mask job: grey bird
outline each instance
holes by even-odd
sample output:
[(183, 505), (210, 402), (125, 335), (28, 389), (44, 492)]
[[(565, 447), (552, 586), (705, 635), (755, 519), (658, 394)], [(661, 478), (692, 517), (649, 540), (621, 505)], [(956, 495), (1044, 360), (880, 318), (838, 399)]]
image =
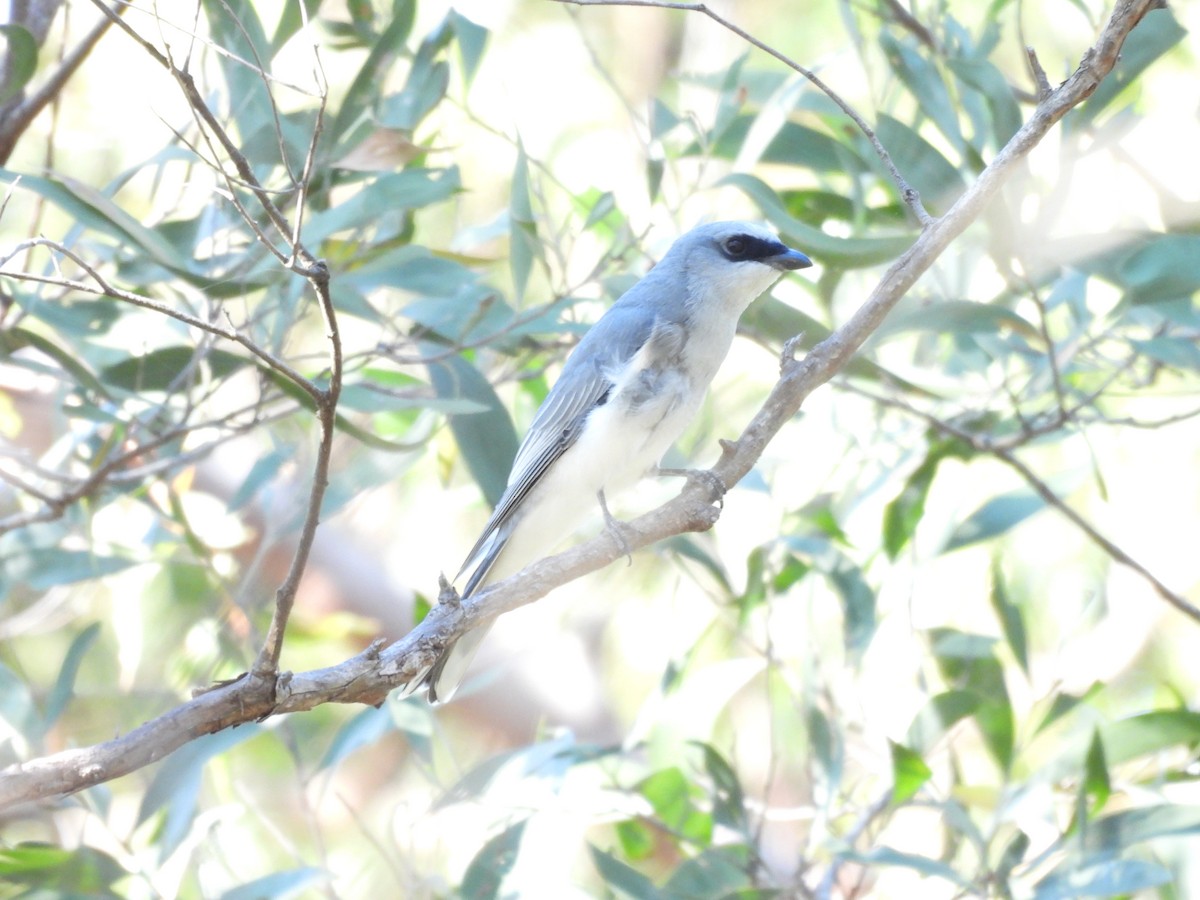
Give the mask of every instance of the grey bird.
[[(461, 595), (465, 600), (486, 585), (505, 578), (550, 552), (599, 503), (610, 524), (605, 498), (629, 487), (653, 469), (693, 418), (732, 343), (739, 319), (750, 303), (786, 272), (813, 265), (806, 255), (783, 244), (773, 232), (755, 223), (728, 221), (702, 225), (679, 237), (662, 259), (592, 326), (566, 361), (560, 376), (540, 407), (515, 457), (505, 491), (457, 577), (471, 570)], [(404, 694), (427, 685), (429, 702), (447, 702), (455, 691), (489, 626), (480, 626), (450, 645), (427, 671), (412, 679)]]

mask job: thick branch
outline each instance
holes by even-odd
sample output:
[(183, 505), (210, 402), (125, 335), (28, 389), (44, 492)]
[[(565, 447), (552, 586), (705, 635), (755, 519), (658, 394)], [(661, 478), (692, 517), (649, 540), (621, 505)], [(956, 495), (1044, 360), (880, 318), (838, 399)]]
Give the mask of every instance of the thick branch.
[[(538, 563), (474, 596), (470, 602), (438, 605), (415, 630), (382, 652), (375, 647), (337, 666), (269, 680), (250, 675), (237, 682), (216, 688), (147, 723), (122, 738), (87, 748), (71, 750), (6, 769), (0, 776), (0, 807), (81, 789), (128, 773), (163, 757), (197, 736), (273, 714), (300, 711), (330, 702), (381, 703), (390, 690), (426, 668), (451, 639), (500, 614), (541, 598), (553, 589), (622, 557), (624, 549), (606, 534)], [(944, 217), (935, 221), (891, 268), (855, 315), (800, 362), (786, 361), (782, 378), (738, 441), (728, 444), (714, 471), (727, 484), (734, 484), (748, 471), (780, 428), (797, 412), (806, 396), (842, 368), (895, 304), (995, 194), (1012, 169), (1066, 112), (1089, 96), (1114, 65), (1124, 39), (1155, 0), (1120, 0), (1093, 49), (1089, 50), (1075, 73), (1041, 102), (1027, 122)], [(669, 503), (625, 525), (622, 538), (635, 550), (670, 536), (712, 526), (718, 514), (704, 485), (697, 480)]]

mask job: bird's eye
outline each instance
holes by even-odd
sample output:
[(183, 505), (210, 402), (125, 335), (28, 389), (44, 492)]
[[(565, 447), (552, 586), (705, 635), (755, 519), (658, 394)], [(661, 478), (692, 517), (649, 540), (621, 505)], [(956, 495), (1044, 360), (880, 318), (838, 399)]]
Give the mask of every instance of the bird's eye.
[(732, 237), (727, 240), (724, 245), (724, 249), (729, 255), (735, 257), (740, 256), (746, 251), (746, 241), (740, 237)]

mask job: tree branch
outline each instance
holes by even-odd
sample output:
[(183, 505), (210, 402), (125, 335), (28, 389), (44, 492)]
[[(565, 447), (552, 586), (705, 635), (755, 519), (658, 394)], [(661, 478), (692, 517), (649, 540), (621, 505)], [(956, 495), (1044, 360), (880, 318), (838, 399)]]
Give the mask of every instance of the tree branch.
[[(429, 666), (448, 641), (502, 613), (538, 600), (553, 589), (622, 557), (624, 549), (604, 533), (565, 552), (540, 561), (477, 594), (469, 602), (438, 604), (415, 630), (382, 652), (377, 644), (337, 666), (269, 679), (254, 674), (208, 691), (113, 741), (63, 752), (11, 767), (0, 773), (0, 808), (88, 787), (124, 775), (161, 758), (196, 737), (275, 714), (305, 710), (328, 702), (381, 704), (390, 690)], [(781, 379), (737, 442), (728, 442), (714, 471), (725, 484), (733, 484), (746, 474), (784, 423), (796, 414), (805, 398), (844, 366), (889, 311), (955, 237), (973, 221), (1019, 162), (1069, 110), (1087, 98), (1114, 66), (1124, 39), (1155, 0), (1119, 0), (1109, 21), (1072, 76), (1040, 103), (1030, 118), (946, 214), (931, 224), (886, 274), (861, 308), (837, 331), (814, 348), (803, 361), (785, 360)], [(699, 480), (689, 483), (675, 500), (624, 525), (623, 539), (635, 550), (670, 536), (711, 527), (719, 516), (708, 488)]]

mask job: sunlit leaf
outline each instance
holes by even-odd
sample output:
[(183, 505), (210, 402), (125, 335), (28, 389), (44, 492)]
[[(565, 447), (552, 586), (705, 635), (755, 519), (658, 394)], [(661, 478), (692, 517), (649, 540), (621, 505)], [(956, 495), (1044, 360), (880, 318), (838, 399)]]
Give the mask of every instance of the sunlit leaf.
[(901, 744), (888, 740), (891, 752), (893, 781), (891, 801), (894, 805), (900, 805), (912, 798), (929, 779), (933, 774), (919, 754)]
[(1105, 805), (1111, 793), (1111, 786), (1103, 743), (1098, 729), (1093, 734), (1084, 762), (1084, 775), (1080, 789), (1084, 796), (1091, 799), (1091, 815), (1097, 814)]
[(31, 842), (22, 842), (14, 846), (0, 847), (0, 878), (7, 885), (26, 885), (34, 890), (18, 895), (24, 897), (85, 897), (116, 896), (111, 890), (112, 885), (129, 874), (117, 860), (103, 851), (87, 846), (69, 849)]

